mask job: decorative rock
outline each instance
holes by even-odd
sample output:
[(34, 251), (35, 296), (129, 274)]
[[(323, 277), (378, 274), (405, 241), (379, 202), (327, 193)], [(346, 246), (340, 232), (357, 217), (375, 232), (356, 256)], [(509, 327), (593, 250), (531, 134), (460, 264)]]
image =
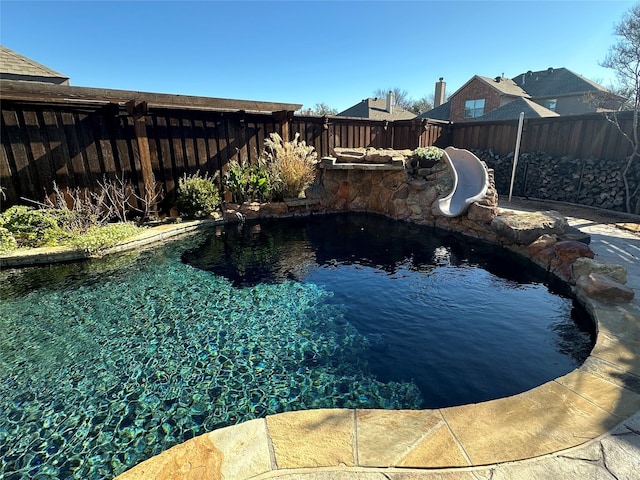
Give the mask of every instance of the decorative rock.
[(555, 253), (555, 257), (550, 264), (552, 272), (564, 279), (568, 280), (571, 275), (571, 265), (579, 258), (583, 257), (594, 258), (594, 253), (588, 246), (581, 242), (575, 241), (560, 241), (553, 246)]
[(528, 245), (544, 234), (562, 234), (566, 231), (568, 224), (565, 218), (557, 212), (553, 211), (537, 212), (496, 216), (491, 223), (491, 229), (497, 234), (506, 237), (516, 243), (524, 245)]
[(468, 219), (476, 222), (489, 224), (496, 217), (497, 213), (497, 208), (492, 206), (481, 205), (477, 203), (474, 203), (470, 205), (467, 215)]
[(337, 197), (347, 200), (349, 200), (350, 196), (350, 186), (349, 182), (345, 181), (344, 181), (339, 184), (336, 194)]
[(239, 210), (242, 215), (245, 219), (255, 219), (259, 217), (260, 213), (260, 203), (256, 202), (244, 203), (246, 204), (241, 205)]
[(344, 163), (359, 163), (364, 161), (365, 156), (366, 152), (364, 148), (352, 148), (354, 149), (342, 148), (337, 147), (332, 149), (333, 157), (337, 158), (337, 162)]
[(283, 215), (288, 213), (288, 208), (286, 203), (282, 202), (276, 202), (272, 203), (267, 203), (262, 205), (261, 211), (261, 215)]
[(592, 237), (588, 234), (581, 231), (575, 227), (569, 226), (564, 234), (560, 235), (558, 239), (562, 241), (563, 240), (573, 240), (581, 242), (589, 246)]
[(393, 150), (385, 149), (367, 149), (366, 153), (363, 160), (366, 163), (376, 163), (380, 164), (389, 163), (398, 156), (395, 155)]
[(335, 165), (337, 159), (334, 157), (326, 156), (328, 157), (322, 157), (320, 161), (320, 164), (324, 166), (330, 166)]
[(537, 239), (528, 246), (528, 250), (531, 256), (535, 256), (536, 255), (543, 250), (553, 246), (557, 242), (557, 238), (552, 235), (544, 234)]
[(588, 246), (581, 242), (570, 240), (568, 241), (560, 241), (555, 243), (554, 247), (557, 256), (560, 260), (573, 263), (577, 259), (583, 257), (594, 258), (594, 253)]
[(588, 296), (597, 300), (610, 303), (625, 303), (631, 301), (634, 297), (634, 291), (622, 284), (617, 282), (605, 274), (594, 272), (587, 275), (583, 275), (578, 278), (576, 282), (577, 287), (581, 289)]
[(584, 275), (588, 275), (594, 273), (604, 274), (622, 285), (627, 283), (627, 270), (623, 266), (614, 264), (601, 264), (589, 258), (577, 258), (571, 267), (572, 277), (575, 280)]
[(407, 183), (411, 189), (415, 191), (422, 191), (426, 189), (427, 187), (427, 182), (424, 180), (417, 179), (415, 180), (411, 180)]

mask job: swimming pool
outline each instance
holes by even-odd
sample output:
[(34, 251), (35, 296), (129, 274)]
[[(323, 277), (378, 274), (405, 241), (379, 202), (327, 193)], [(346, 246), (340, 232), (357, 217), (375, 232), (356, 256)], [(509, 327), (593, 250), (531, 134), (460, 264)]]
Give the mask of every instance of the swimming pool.
[(479, 401), (519, 393), (574, 369), (587, 357), (592, 345), (593, 327), (538, 269), (492, 246), (430, 229), (373, 216), (349, 214), (217, 228), (155, 249), (91, 262), (3, 272), (1, 294), (3, 335), (0, 342), (0, 472), (7, 478), (102, 478), (116, 475), (146, 458), (211, 429), (282, 411), (319, 407), (379, 408), (431, 408)]

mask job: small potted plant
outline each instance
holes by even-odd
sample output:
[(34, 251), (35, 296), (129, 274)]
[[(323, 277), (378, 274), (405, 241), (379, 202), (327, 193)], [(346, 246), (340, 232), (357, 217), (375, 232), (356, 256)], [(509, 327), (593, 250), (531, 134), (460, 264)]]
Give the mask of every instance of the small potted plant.
[(420, 168), (430, 168), (434, 166), (438, 161), (440, 161), (443, 155), (443, 150), (437, 147), (433, 146), (427, 147), (421, 147), (414, 150), (413, 155), (418, 161)]

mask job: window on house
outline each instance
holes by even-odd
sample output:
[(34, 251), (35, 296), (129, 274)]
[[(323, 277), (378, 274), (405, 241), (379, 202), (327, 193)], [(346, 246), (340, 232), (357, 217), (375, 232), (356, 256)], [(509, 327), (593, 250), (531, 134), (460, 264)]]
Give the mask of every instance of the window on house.
[(557, 103), (557, 99), (548, 99), (543, 102), (543, 106), (548, 109), (555, 112), (556, 111)]
[(473, 100), (466, 100), (465, 105), (464, 118), (476, 118), (482, 116), (484, 112), (485, 99), (477, 99)]

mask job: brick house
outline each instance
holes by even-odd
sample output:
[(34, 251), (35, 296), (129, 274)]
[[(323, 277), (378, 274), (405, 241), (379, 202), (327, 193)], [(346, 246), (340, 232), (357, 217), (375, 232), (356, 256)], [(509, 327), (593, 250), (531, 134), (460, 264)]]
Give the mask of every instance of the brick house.
[[(452, 95), (448, 101), (421, 115), (418, 117), (459, 122), (482, 120), (506, 120), (518, 118), (519, 113), (515, 107), (522, 108), (528, 118), (535, 118), (577, 114), (619, 109), (625, 98), (614, 95), (603, 87), (565, 68), (555, 69), (551, 68), (540, 72), (527, 72), (511, 79), (502, 76), (493, 78), (474, 76)], [(596, 106), (590, 100), (590, 96), (606, 94), (607, 102)], [(441, 81), (436, 84), (436, 96), (442, 87)], [(517, 99), (517, 105), (509, 105)]]
[(450, 120), (454, 122), (459, 122), (471, 120), (481, 117), (486, 113), (494, 110), (518, 98), (529, 98), (529, 95), (512, 80), (502, 77), (497, 77), (493, 79), (476, 75), (467, 82), (457, 91), (451, 96), (450, 115)]
[[(568, 115), (581, 114), (602, 111), (608, 111), (620, 109), (625, 99), (616, 95), (612, 95), (609, 91), (600, 85), (588, 79), (565, 68), (547, 68), (549, 69), (534, 72), (530, 71), (521, 74), (513, 78), (514, 82), (529, 94), (534, 102), (561, 115)], [(594, 105), (589, 96), (597, 95), (607, 93), (605, 102)]]

